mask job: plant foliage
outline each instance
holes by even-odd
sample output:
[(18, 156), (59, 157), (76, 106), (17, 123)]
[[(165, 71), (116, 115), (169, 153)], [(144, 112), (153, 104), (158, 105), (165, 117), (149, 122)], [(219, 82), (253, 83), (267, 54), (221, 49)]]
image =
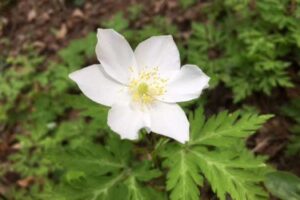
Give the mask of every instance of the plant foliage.
[(193, 23), (192, 28), (192, 35), (188, 43), (189, 52), (187, 58), (190, 63), (196, 63), (213, 77), (213, 82), (216, 86), (219, 82), (224, 82), (226, 86), (233, 90), (235, 103), (249, 96), (254, 92), (261, 92), (270, 95), (273, 88), (279, 87), (292, 87), (293, 85), (287, 72), (287, 68), (296, 60), (297, 55), (293, 54), (294, 50), (299, 48), (299, 38), (296, 36), (299, 29), (299, 6), (296, 6), (294, 10), (291, 10), (290, 1), (263, 0), (259, 1), (254, 5), (253, 1), (238, 1), (230, 0), (222, 1), (216, 0), (207, 6), (206, 11), (210, 19), (207, 23)]
[(269, 191), (275, 196), (283, 200), (296, 200), (300, 198), (300, 178), (288, 172), (281, 172), (277, 171), (279, 172), (274, 172), (267, 174), (267, 177), (265, 181), (265, 184)]
[(296, 124), (293, 126), (292, 126), (290, 130), (293, 134), (291, 138), (290, 139), (290, 144), (289, 144), (287, 149), (287, 153), (291, 155), (295, 155), (300, 152), (300, 109), (300, 99), (296, 98), (295, 98), (288, 104), (283, 107), (282, 110), (284, 114), (292, 119)]
[[(191, 141), (184, 145), (173, 142), (163, 143), (158, 153), (163, 160), (163, 167), (168, 170), (166, 180), (166, 191), (170, 191), (170, 199), (174, 200), (189, 199), (199, 199), (200, 192), (199, 187), (203, 187), (204, 179), (207, 179), (216, 195), (222, 200), (226, 199), (227, 193), (235, 200), (246, 199), (266, 199), (268, 195), (261, 186), (264, 176), (269, 170), (263, 158), (254, 156), (244, 145), (243, 139), (255, 132), (271, 115), (241, 114), (237, 112), (230, 114), (225, 111), (206, 120), (202, 109), (197, 109), (195, 114), (191, 116)], [(122, 199), (165, 199), (164, 189), (160, 192), (150, 187), (152, 181), (156, 180), (155, 185), (159, 187), (159, 180), (164, 178), (158, 166), (156, 166), (152, 155), (149, 159), (131, 159), (136, 157), (133, 145), (127, 141), (123, 141), (112, 135), (102, 144), (91, 144), (74, 149), (56, 150), (51, 154), (50, 159), (54, 163), (59, 163), (64, 172), (63, 181), (54, 190), (57, 199), (119, 199), (121, 194)], [(73, 196), (76, 191), (76, 197)]]
[(165, 159), (164, 166), (169, 168), (167, 179), (167, 188), (171, 193), (170, 197), (172, 200), (183, 199), (199, 199), (199, 186), (203, 186), (203, 181), (204, 177), (208, 180), (211, 185), (213, 190), (221, 200), (225, 199), (228, 193), (232, 198), (237, 200), (244, 199), (266, 199), (267, 195), (259, 183), (264, 180), (264, 174), (269, 170), (264, 163), (264, 159), (260, 157), (254, 157), (244, 145), (243, 139), (250, 135), (268, 119), (271, 115), (264, 115), (260, 116), (247, 114), (241, 115), (237, 112), (232, 114), (226, 112), (222, 112), (217, 115), (205, 120), (202, 109), (198, 109), (190, 119), (191, 123), (191, 140), (186, 145), (168, 144), (163, 154), (162, 154)]
[(84, 148), (76, 149), (70, 149), (63, 151), (54, 150), (50, 157), (54, 163), (58, 163), (63, 169), (67, 169), (64, 176), (65, 179), (58, 188), (53, 190), (56, 192), (49, 195), (58, 199), (62, 199), (87, 200), (91, 199), (98, 200), (126, 199), (131, 200), (140, 200), (163, 199), (163, 196), (152, 188), (145, 184), (161, 175), (160, 171), (152, 167), (150, 162), (146, 160), (142, 161), (136, 161), (132, 159), (132, 147), (131, 143), (119, 139), (115, 137), (110, 137), (106, 146), (90, 144)]

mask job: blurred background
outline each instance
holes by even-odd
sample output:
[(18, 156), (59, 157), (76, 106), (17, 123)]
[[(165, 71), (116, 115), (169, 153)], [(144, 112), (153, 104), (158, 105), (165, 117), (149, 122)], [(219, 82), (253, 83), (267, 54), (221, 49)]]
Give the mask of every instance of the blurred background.
[[(247, 146), (253, 153), (267, 156), (269, 164), (278, 169), (287, 171), (300, 176), (300, 79), (299, 75), (300, 57), (300, 0), (294, 0), (120, 0), (0, 0), (0, 199), (9, 200), (34, 199), (35, 194), (42, 192), (59, 181), (54, 165), (45, 158), (48, 149), (59, 146), (69, 145), (76, 148), (83, 145), (89, 141), (100, 140), (102, 135), (110, 131), (106, 124), (107, 109), (92, 102), (82, 96), (73, 82), (68, 79), (68, 73), (97, 62), (95, 55), (96, 33), (97, 28), (112, 28), (123, 34), (134, 48), (139, 42), (153, 35), (172, 34), (180, 50), (182, 63), (191, 63), (196, 64), (211, 77), (210, 87), (196, 104), (204, 105), (205, 113), (209, 116), (225, 109), (232, 111), (239, 109), (253, 113), (274, 114), (273, 118), (266, 123), (256, 134), (247, 140)], [(211, 192), (207, 191), (206, 199), (212, 199)], [(185, 109), (191, 108), (191, 104), (184, 104)]]

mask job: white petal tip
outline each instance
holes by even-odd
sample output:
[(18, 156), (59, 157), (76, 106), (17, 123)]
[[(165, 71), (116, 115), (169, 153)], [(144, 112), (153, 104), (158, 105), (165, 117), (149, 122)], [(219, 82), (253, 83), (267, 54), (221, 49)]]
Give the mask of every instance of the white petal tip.
[(97, 31), (98, 34), (102, 34), (100, 33), (106, 30), (111, 30), (113, 29), (108, 29), (98, 28)]
[(86, 68), (81, 68), (83, 69), (80, 69), (69, 74), (68, 77), (73, 81), (77, 83), (78, 83), (78, 82), (82, 77), (80, 79), (81, 74), (80, 76), (80, 72), (83, 72), (81, 71), (85, 69)]
[(97, 32), (98, 39), (102, 37), (101, 36), (102, 34), (105, 38), (105, 35), (115, 34), (116, 32), (112, 29), (107, 29), (99, 28), (98, 27)]
[(75, 81), (75, 72), (73, 72), (69, 74), (68, 77), (73, 81)]
[(121, 37), (124, 38), (124, 37), (125, 36), (121, 35), (113, 29), (108, 29), (98, 28), (97, 31), (98, 38), (101, 34), (116, 34)]
[(97, 28), (97, 31), (98, 33), (102, 31), (109, 30), (113, 30), (111, 29), (107, 29), (101, 28)]
[(209, 83), (211, 79), (211, 78), (206, 75), (205, 74), (206, 78), (205, 76), (206, 82), (206, 86), (205, 84), (204, 89), (209, 88)]
[(184, 139), (180, 138), (182, 139), (174, 139), (177, 140), (179, 143), (184, 144), (189, 141), (189, 138), (182, 138)]
[(122, 135), (118, 133), (117, 134), (121, 136), (119, 137), (123, 140), (138, 140), (139, 136), (138, 138), (138, 132), (137, 135), (132, 137), (128, 136), (123, 136), (123, 133)]

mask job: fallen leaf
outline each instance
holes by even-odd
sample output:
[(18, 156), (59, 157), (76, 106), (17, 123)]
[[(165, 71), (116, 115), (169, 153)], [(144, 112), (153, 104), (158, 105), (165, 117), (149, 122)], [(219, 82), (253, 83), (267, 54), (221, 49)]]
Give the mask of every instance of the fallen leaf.
[(17, 183), (18, 185), (23, 188), (27, 188), (29, 186), (34, 182), (34, 178), (32, 177), (27, 177), (25, 178), (17, 181)]
[(6, 190), (7, 189), (2, 186), (0, 186), (0, 194), (5, 194)]
[(78, 18), (85, 19), (85, 17), (83, 13), (80, 9), (75, 9), (72, 14), (72, 17), (77, 17)]
[(36, 17), (37, 15), (36, 10), (32, 9), (31, 12), (30, 10), (27, 16), (27, 21), (29, 22), (33, 21)]
[(13, 145), (12, 148), (13, 149), (17, 150), (21, 149), (22, 146), (21, 143), (17, 143)]
[(50, 14), (48, 13), (43, 13), (41, 16), (41, 20), (44, 22), (48, 21), (50, 18)]
[(67, 33), (67, 28), (66, 24), (62, 24), (60, 29), (56, 34), (56, 38), (59, 39), (64, 39)]

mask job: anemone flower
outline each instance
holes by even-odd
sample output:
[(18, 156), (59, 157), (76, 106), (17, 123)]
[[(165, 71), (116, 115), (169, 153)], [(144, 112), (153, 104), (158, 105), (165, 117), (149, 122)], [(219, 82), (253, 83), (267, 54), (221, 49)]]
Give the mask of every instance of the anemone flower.
[(182, 108), (175, 103), (188, 101), (199, 97), (203, 89), (208, 88), (209, 77), (201, 71), (199, 67), (195, 65), (187, 64), (181, 67), (179, 51), (171, 35), (154, 36), (140, 43), (134, 51), (124, 37), (112, 29), (98, 29), (96, 51), (97, 57), (100, 63), (89, 66), (74, 72), (68, 76), (75, 81), (85, 96), (98, 103), (111, 107), (108, 114), (108, 124), (112, 130), (119, 134), (121, 138), (134, 140), (138, 138), (138, 133), (140, 129), (144, 128), (149, 132), (154, 132), (174, 139), (182, 143), (189, 141), (189, 122)]

